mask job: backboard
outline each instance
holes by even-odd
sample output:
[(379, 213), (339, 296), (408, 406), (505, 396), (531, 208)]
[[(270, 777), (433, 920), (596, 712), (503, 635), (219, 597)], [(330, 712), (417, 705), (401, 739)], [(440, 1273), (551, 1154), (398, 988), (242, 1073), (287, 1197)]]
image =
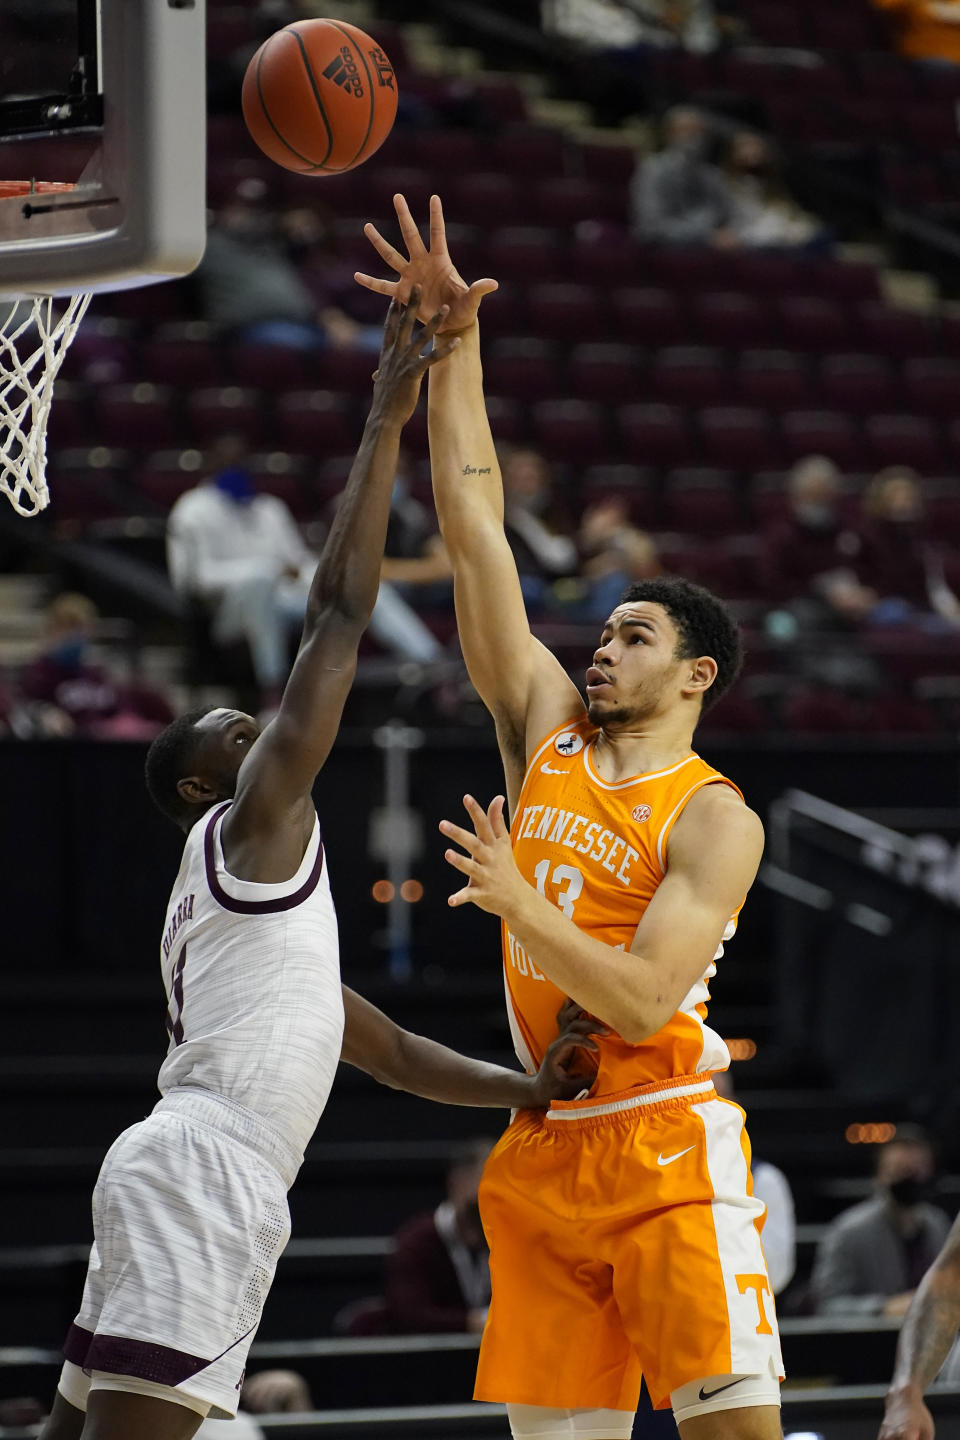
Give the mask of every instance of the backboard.
[(4, 0), (0, 8), (0, 181), (74, 181), (74, 190), (0, 200), (0, 296), (57, 295), (128, 288), (189, 273), (202, 257), (205, 238), (205, 0)]

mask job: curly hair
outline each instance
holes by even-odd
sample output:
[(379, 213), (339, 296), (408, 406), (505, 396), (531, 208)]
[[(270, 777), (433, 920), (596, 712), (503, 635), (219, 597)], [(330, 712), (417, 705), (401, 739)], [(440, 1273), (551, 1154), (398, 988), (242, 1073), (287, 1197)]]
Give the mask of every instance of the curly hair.
[(180, 828), (192, 809), (181, 797), (177, 788), (178, 782), (190, 772), (196, 747), (200, 738), (195, 728), (197, 723), (215, 707), (207, 705), (195, 708), (179, 717), (166, 727), (150, 744), (145, 763), (145, 781), (148, 792), (160, 811)]
[(620, 604), (642, 601), (661, 605), (673, 621), (679, 637), (676, 659), (710, 656), (717, 663), (717, 674), (712, 686), (703, 693), (701, 714), (716, 703), (735, 681), (741, 669), (744, 654), (740, 629), (722, 601), (705, 588), (679, 577), (661, 577), (632, 583), (621, 596)]

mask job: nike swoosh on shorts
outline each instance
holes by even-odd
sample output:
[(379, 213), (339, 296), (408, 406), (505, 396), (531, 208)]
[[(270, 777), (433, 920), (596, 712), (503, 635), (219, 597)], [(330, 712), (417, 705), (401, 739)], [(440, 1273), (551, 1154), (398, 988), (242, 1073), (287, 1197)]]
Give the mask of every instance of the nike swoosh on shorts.
[(664, 1157), (662, 1154), (658, 1155), (658, 1165), (661, 1166), (669, 1165), (697, 1147), (695, 1145), (668, 1157)]
[(706, 1401), (740, 1383), (743, 1376), (737, 1379), (727, 1383), (708, 1392), (701, 1387), (699, 1393), (699, 1398), (701, 1402)]

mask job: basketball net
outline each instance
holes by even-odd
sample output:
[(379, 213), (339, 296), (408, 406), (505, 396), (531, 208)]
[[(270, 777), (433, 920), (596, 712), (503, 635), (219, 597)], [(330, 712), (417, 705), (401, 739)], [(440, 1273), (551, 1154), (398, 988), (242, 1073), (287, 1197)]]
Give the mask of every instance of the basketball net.
[(48, 506), (49, 493), (45, 475), (47, 426), (53, 397), (53, 383), (90, 301), (90, 294), (72, 296), (62, 314), (56, 315), (51, 297), (36, 297), (31, 301), (11, 302), (8, 314), (0, 319), (0, 487), (18, 513), (30, 518)]
[[(7, 301), (0, 295), (0, 487), (18, 513), (28, 517), (36, 515), (50, 503), (46, 477), (46, 436), (55, 378), (91, 299), (90, 293), (72, 296), (62, 314), (55, 314), (51, 297)], [(72, 182), (0, 181), (0, 201), (7, 203), (35, 195), (74, 190)]]

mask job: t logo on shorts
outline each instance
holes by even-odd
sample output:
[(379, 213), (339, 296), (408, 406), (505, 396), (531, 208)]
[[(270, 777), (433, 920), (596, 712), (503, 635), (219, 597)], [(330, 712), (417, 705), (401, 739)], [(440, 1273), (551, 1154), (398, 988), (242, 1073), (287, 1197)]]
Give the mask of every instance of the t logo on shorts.
[(764, 1274), (743, 1274), (735, 1276), (740, 1295), (745, 1295), (748, 1290), (754, 1290), (756, 1297), (759, 1316), (759, 1323), (756, 1330), (757, 1335), (765, 1334), (770, 1335), (774, 1333), (767, 1317), (763, 1297), (764, 1292), (770, 1294), (768, 1277)]

